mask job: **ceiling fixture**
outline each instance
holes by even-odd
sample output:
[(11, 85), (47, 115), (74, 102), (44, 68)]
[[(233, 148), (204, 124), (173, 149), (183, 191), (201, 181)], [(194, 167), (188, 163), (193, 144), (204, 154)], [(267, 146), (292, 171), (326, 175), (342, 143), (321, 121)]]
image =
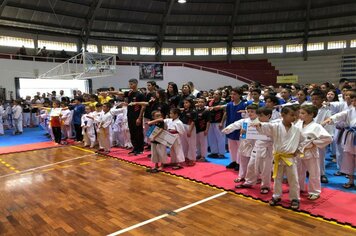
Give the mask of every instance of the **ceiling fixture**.
[(182, 4), (186, 3), (186, 0), (178, 0), (178, 3)]

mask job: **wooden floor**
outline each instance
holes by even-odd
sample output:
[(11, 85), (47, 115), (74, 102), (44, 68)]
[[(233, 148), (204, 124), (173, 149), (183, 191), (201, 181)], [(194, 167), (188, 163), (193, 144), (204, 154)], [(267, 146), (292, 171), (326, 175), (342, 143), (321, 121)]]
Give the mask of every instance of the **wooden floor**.
[[(162, 173), (156, 174), (145, 173), (145, 168), (127, 163), (114, 159), (98, 156), (90, 152), (74, 147), (59, 147), (56, 148), (12, 154), (0, 155), (0, 235), (107, 235), (124, 229), (159, 216), (162, 218), (124, 232), (123, 235), (304, 235), (338, 235), (343, 236), (356, 235), (356, 230), (346, 228), (299, 214), (285, 209), (270, 207), (266, 204), (243, 198), (231, 193), (224, 193), (220, 190)], [(173, 211), (212, 196), (218, 196), (213, 199), (180, 211), (177, 213)]]

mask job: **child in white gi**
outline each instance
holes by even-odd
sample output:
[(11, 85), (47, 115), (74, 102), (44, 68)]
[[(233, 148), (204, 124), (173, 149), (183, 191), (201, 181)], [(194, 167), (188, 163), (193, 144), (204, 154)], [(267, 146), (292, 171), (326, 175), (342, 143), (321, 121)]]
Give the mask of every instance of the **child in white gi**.
[(96, 141), (95, 134), (94, 126), (91, 111), (91, 107), (87, 105), (86, 107), (85, 105), (85, 113), (81, 118), (81, 123), (82, 131), (84, 142), (84, 147), (87, 147), (94, 148), (95, 142)]
[(14, 122), (14, 130), (13, 134), (15, 135), (18, 134), (22, 134), (23, 130), (23, 126), (22, 119), (23, 119), (22, 108), (20, 104), (20, 101), (15, 100), (12, 109), (12, 118)]
[[(323, 121), (331, 116), (331, 111), (326, 106), (322, 105), (326, 98), (326, 94), (323, 91), (319, 90), (315, 90), (311, 93), (312, 103), (312, 104), (318, 108), (318, 113), (316, 117), (314, 119), (316, 123), (321, 124)], [(319, 148), (320, 171), (321, 179), (321, 183), (328, 183), (328, 179), (326, 175), (325, 168), (325, 161), (326, 149), (325, 147), (323, 148)], [(332, 127), (328, 125), (329, 126), (325, 126), (325, 128), (331, 135), (332, 131)]]
[(103, 151), (101, 152), (104, 154), (108, 154), (110, 151), (111, 146), (110, 143), (110, 132), (112, 120), (112, 115), (110, 111), (111, 107), (111, 104), (109, 103), (105, 103), (103, 106), (103, 110), (104, 114), (101, 116), (100, 121), (98, 125), (98, 134), (101, 134), (98, 136), (99, 142), (100, 143), (101, 143), (102, 147), (101, 151), (99, 148), (99, 152)]
[(0, 103), (0, 136), (4, 135), (3, 119), (3, 117), (5, 113), (5, 111), (1, 100)]
[(61, 103), (62, 110), (61, 114), (62, 114), (61, 118), (62, 122), (61, 126), (62, 134), (64, 142), (62, 143), (65, 143), (68, 138), (72, 138), (72, 131), (71, 124), (73, 111), (72, 111), (68, 109), (62, 109), (67, 107), (67, 104), (64, 102)]
[(300, 129), (303, 136), (304, 141), (300, 145), (301, 158), (298, 159), (298, 173), (300, 188), (301, 191), (305, 191), (305, 186), (306, 172), (308, 171), (309, 174), (308, 189), (309, 196), (308, 197), (309, 200), (315, 200), (319, 198), (321, 191), (319, 151), (318, 148), (324, 148), (332, 142), (332, 137), (321, 125), (317, 123), (313, 120), (318, 113), (318, 109), (313, 105), (302, 105), (299, 114), (300, 121), (297, 122), (296, 126)]
[(186, 135), (184, 126), (181, 120), (179, 119), (180, 111), (178, 108), (172, 108), (170, 111), (170, 119), (164, 119), (165, 124), (167, 125), (167, 129), (169, 132), (178, 136), (176, 140), (172, 146), (170, 150), (171, 164), (173, 165), (172, 169), (176, 169), (175, 170), (183, 168), (181, 165), (185, 160), (185, 159), (181, 143), (181, 140), (179, 136)]
[[(152, 155), (151, 156), (151, 160), (155, 165), (156, 166), (152, 169), (148, 169), (148, 171), (152, 173), (157, 173), (160, 169), (161, 171), (163, 167), (167, 160), (166, 146), (160, 143), (159, 143), (153, 139), (152, 141), (151, 139), (151, 151)], [(165, 125), (161, 112), (157, 110), (153, 111), (152, 112), (152, 121), (146, 123), (150, 126), (154, 125), (162, 129), (162, 130), (166, 128)]]
[(345, 131), (342, 137), (342, 141), (344, 144), (344, 149), (343, 158), (341, 164), (341, 172), (349, 175), (349, 181), (342, 186), (347, 189), (355, 187), (354, 180), (355, 177), (354, 174), (356, 166), (356, 91), (351, 94), (352, 103), (353, 107), (347, 110), (345, 110), (332, 116), (328, 119), (323, 122), (323, 124), (330, 124), (334, 122), (345, 122)]
[[(259, 174), (261, 178), (261, 188), (260, 193), (265, 194), (269, 193), (270, 189), (271, 181), (271, 175), (273, 163), (273, 156), (272, 151), (273, 147), (273, 143), (271, 137), (266, 137), (269, 139), (263, 140), (256, 140), (254, 147), (252, 151), (250, 160), (247, 168), (246, 179), (244, 183), (235, 187), (238, 188), (250, 188), (257, 183), (258, 178)], [(262, 107), (257, 110), (257, 113), (259, 122), (269, 122), (273, 113), (271, 108)]]
[(256, 127), (259, 133), (273, 137), (274, 165), (273, 177), (274, 179), (274, 190), (272, 198), (269, 205), (274, 206), (281, 201), (282, 191), (282, 181), (284, 172), (286, 173), (289, 186), (289, 197), (291, 201), (291, 209), (299, 209), (299, 186), (298, 179), (296, 154), (300, 141), (301, 143), (302, 138), (300, 130), (293, 123), (297, 118), (297, 108), (292, 105), (288, 106), (284, 106), (281, 111), (282, 121), (276, 122), (250, 124), (255, 127)]
[[(254, 146), (255, 140), (247, 139), (241, 139), (238, 151), (240, 159), (239, 172), (238, 178), (234, 181), (237, 183), (245, 181), (246, 173), (252, 150)], [(225, 134), (227, 134), (231, 133), (236, 130), (240, 130), (243, 129), (243, 124), (246, 123), (250, 123), (257, 122), (257, 116), (256, 112), (258, 108), (258, 106), (254, 104), (253, 104), (246, 106), (247, 114), (248, 118), (236, 121), (225, 128), (221, 131)]]

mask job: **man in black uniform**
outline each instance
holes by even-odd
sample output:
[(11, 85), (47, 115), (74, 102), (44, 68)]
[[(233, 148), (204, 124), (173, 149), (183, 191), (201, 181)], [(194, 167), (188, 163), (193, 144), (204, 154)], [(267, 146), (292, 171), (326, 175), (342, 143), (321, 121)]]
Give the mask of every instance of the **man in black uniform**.
[[(128, 120), (128, 124), (131, 138), (131, 142), (133, 146), (133, 150), (128, 153), (130, 154), (138, 155), (143, 153), (144, 146), (143, 123), (142, 125), (143, 115), (144, 109), (139, 105), (134, 105), (132, 106), (128, 106), (127, 116)], [(144, 95), (139, 91), (137, 87), (138, 83), (138, 79), (129, 79), (129, 85), (130, 91), (124, 92), (110, 91), (109, 94), (116, 94), (120, 96), (123, 96), (128, 99), (128, 105), (132, 102), (141, 102), (145, 101)]]
[[(152, 101), (150, 100), (155, 98), (156, 88), (156, 82), (154, 81), (148, 81), (147, 84), (147, 90), (146, 94), (144, 94), (146, 103)], [(144, 107), (145, 111), (144, 109), (144, 131), (145, 133), (148, 131), (149, 127), (146, 123), (153, 119), (151, 114), (153, 110), (152, 110), (150, 105)], [(147, 146), (147, 150), (150, 150), (150, 143), (149, 139), (146, 139)]]

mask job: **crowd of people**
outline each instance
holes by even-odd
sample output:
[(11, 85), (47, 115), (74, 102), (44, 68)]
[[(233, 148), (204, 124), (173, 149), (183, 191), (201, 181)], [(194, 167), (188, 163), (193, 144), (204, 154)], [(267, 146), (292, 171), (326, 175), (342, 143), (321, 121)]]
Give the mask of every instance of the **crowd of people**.
[[(329, 183), (325, 171), (325, 160), (328, 149), (339, 170), (334, 175), (347, 177), (349, 181), (342, 186), (347, 189), (354, 188), (354, 174), (356, 163), (356, 83), (341, 79), (338, 86), (328, 83), (303, 85), (295, 84), (276, 87), (264, 86), (257, 82), (237, 88), (229, 86), (209, 91), (197, 91), (192, 82), (184, 83), (179, 91), (177, 84), (173, 82), (168, 83), (167, 89), (162, 89), (153, 81), (147, 81), (147, 88), (138, 89), (138, 80), (132, 78), (129, 82), (130, 91), (117, 91), (113, 88), (96, 94), (83, 94), (78, 90), (70, 97), (65, 96), (62, 90), (58, 97), (55, 91), (50, 94), (38, 94), (32, 98), (28, 96), (22, 100), (16, 100), (4, 107), (0, 103), (0, 135), (4, 133), (1, 127), (14, 128), (14, 134), (21, 134), (24, 127), (42, 125), (57, 144), (66, 144), (66, 139), (74, 139), (89, 148), (97, 148), (100, 153), (108, 154), (113, 146), (127, 148), (130, 155), (142, 155), (145, 149), (151, 150), (150, 157), (155, 166), (147, 171), (155, 173), (165, 168), (180, 169), (194, 166), (197, 161), (206, 161), (205, 157), (218, 158), (225, 158), (226, 152), (230, 154), (231, 163), (225, 167), (238, 171), (236, 188), (250, 188), (260, 182), (260, 194), (268, 194), (271, 190), (271, 172), (274, 179), (273, 196), (269, 205), (276, 205), (282, 198), (282, 183), (286, 175), (289, 186), (289, 195), (292, 209), (299, 209), (300, 192), (307, 192), (309, 201), (319, 199), (321, 192), (321, 183)], [(158, 136), (167, 131), (174, 139), (167, 155), (167, 146), (158, 140)], [(160, 131), (154, 136), (148, 134), (156, 128)], [(252, 138), (251, 132), (258, 133)], [(306, 188), (306, 178), (308, 174), (308, 183)]]

